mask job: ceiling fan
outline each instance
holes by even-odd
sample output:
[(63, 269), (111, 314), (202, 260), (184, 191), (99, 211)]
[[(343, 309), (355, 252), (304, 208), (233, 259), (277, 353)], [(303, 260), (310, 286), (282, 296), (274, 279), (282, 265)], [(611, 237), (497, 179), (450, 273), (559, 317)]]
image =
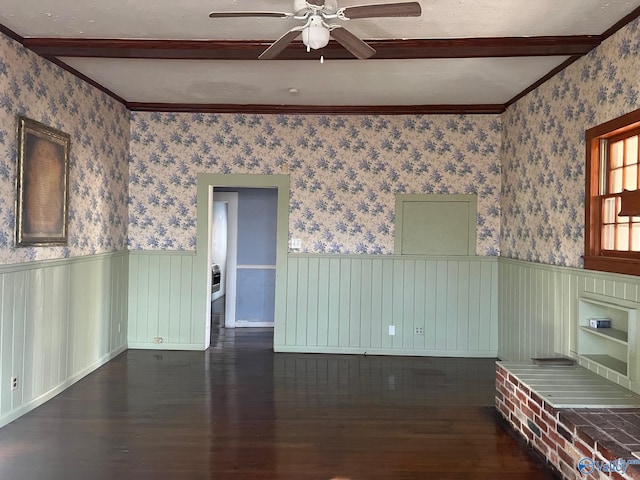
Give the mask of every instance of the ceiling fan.
[(410, 2), (365, 5), (337, 8), (337, 0), (293, 0), (293, 13), (285, 12), (262, 11), (244, 12), (222, 12), (214, 11), (209, 14), (210, 18), (272, 17), (279, 18), (289, 18), (306, 22), (293, 28), (279, 38), (257, 58), (262, 59), (274, 59), (292, 42), (300, 35), (308, 51), (325, 47), (331, 37), (359, 59), (367, 59), (377, 52), (369, 45), (340, 25), (326, 23), (332, 20), (345, 20), (382, 17), (409, 17), (421, 15), (421, 7), (418, 1)]

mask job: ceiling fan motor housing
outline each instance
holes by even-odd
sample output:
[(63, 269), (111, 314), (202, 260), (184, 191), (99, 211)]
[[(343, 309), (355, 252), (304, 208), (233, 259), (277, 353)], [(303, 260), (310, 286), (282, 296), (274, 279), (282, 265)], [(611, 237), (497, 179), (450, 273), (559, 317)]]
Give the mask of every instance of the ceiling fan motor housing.
[(293, 5), (293, 12), (297, 14), (307, 8), (307, 1), (305, 0), (294, 0)]

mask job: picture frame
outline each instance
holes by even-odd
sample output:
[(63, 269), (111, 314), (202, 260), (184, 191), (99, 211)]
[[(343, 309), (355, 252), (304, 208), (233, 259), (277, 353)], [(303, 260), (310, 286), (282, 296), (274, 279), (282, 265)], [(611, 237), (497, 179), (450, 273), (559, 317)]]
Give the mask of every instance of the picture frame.
[(31, 119), (20, 116), (18, 120), (18, 141), (16, 221), (16, 246), (35, 246), (66, 245), (68, 241), (68, 201), (69, 167), (70, 135)]

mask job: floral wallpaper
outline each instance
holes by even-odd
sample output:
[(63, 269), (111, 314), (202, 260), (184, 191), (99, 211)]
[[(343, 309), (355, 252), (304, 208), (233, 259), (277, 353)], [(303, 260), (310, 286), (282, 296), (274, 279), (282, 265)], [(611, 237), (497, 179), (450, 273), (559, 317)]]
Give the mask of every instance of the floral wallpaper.
[[(196, 181), (197, 173), (291, 173), (290, 236), (302, 238), (304, 252), (389, 254), (393, 252), (394, 197), (395, 193), (478, 193), (478, 253), (567, 266), (581, 266), (584, 229), (584, 130), (638, 108), (640, 85), (640, 25), (637, 19), (577, 62), (509, 108), (503, 116), (329, 116), (129, 113), (120, 103), (0, 34), (0, 264), (93, 254), (124, 249), (195, 249)], [(68, 247), (15, 248), (16, 125), (18, 115), (24, 115), (72, 134)]]
[(578, 267), (582, 265), (581, 256), (584, 251), (585, 130), (639, 108), (640, 76), (640, 22), (636, 20), (607, 40), (600, 46), (509, 108), (503, 116), (502, 193), (501, 256), (542, 263)]
[[(0, 264), (19, 263), (27, 261), (80, 256), (121, 250), (126, 248), (129, 134), (129, 116), (125, 106), (55, 65), (25, 49), (18, 43), (0, 34)], [(17, 143), (17, 124), (19, 114), (71, 134), (68, 225), (69, 245), (56, 247), (15, 247), (15, 219)]]
[(129, 248), (194, 250), (196, 233), (196, 179), (198, 173), (270, 174), (289, 173), (291, 177), (289, 236), (301, 238), (304, 252), (393, 254), (395, 193), (478, 194), (478, 223), (477, 254), (482, 255), (499, 255), (501, 121), (498, 115), (446, 116), (327, 116), (140, 113), (131, 114), (131, 148), (129, 182)]

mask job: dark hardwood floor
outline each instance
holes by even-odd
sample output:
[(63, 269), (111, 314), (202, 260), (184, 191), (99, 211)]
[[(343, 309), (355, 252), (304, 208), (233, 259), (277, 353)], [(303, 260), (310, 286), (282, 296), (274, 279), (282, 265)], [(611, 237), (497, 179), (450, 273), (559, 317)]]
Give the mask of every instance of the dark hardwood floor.
[(12, 480), (181, 479), (389, 479), (554, 479), (516, 440), (497, 423), (493, 412), (494, 364), (493, 360), (290, 354), (273, 354), (271, 329), (218, 329), (215, 333), (215, 343), (207, 352), (127, 351), (46, 404), (0, 430), (0, 479)]

